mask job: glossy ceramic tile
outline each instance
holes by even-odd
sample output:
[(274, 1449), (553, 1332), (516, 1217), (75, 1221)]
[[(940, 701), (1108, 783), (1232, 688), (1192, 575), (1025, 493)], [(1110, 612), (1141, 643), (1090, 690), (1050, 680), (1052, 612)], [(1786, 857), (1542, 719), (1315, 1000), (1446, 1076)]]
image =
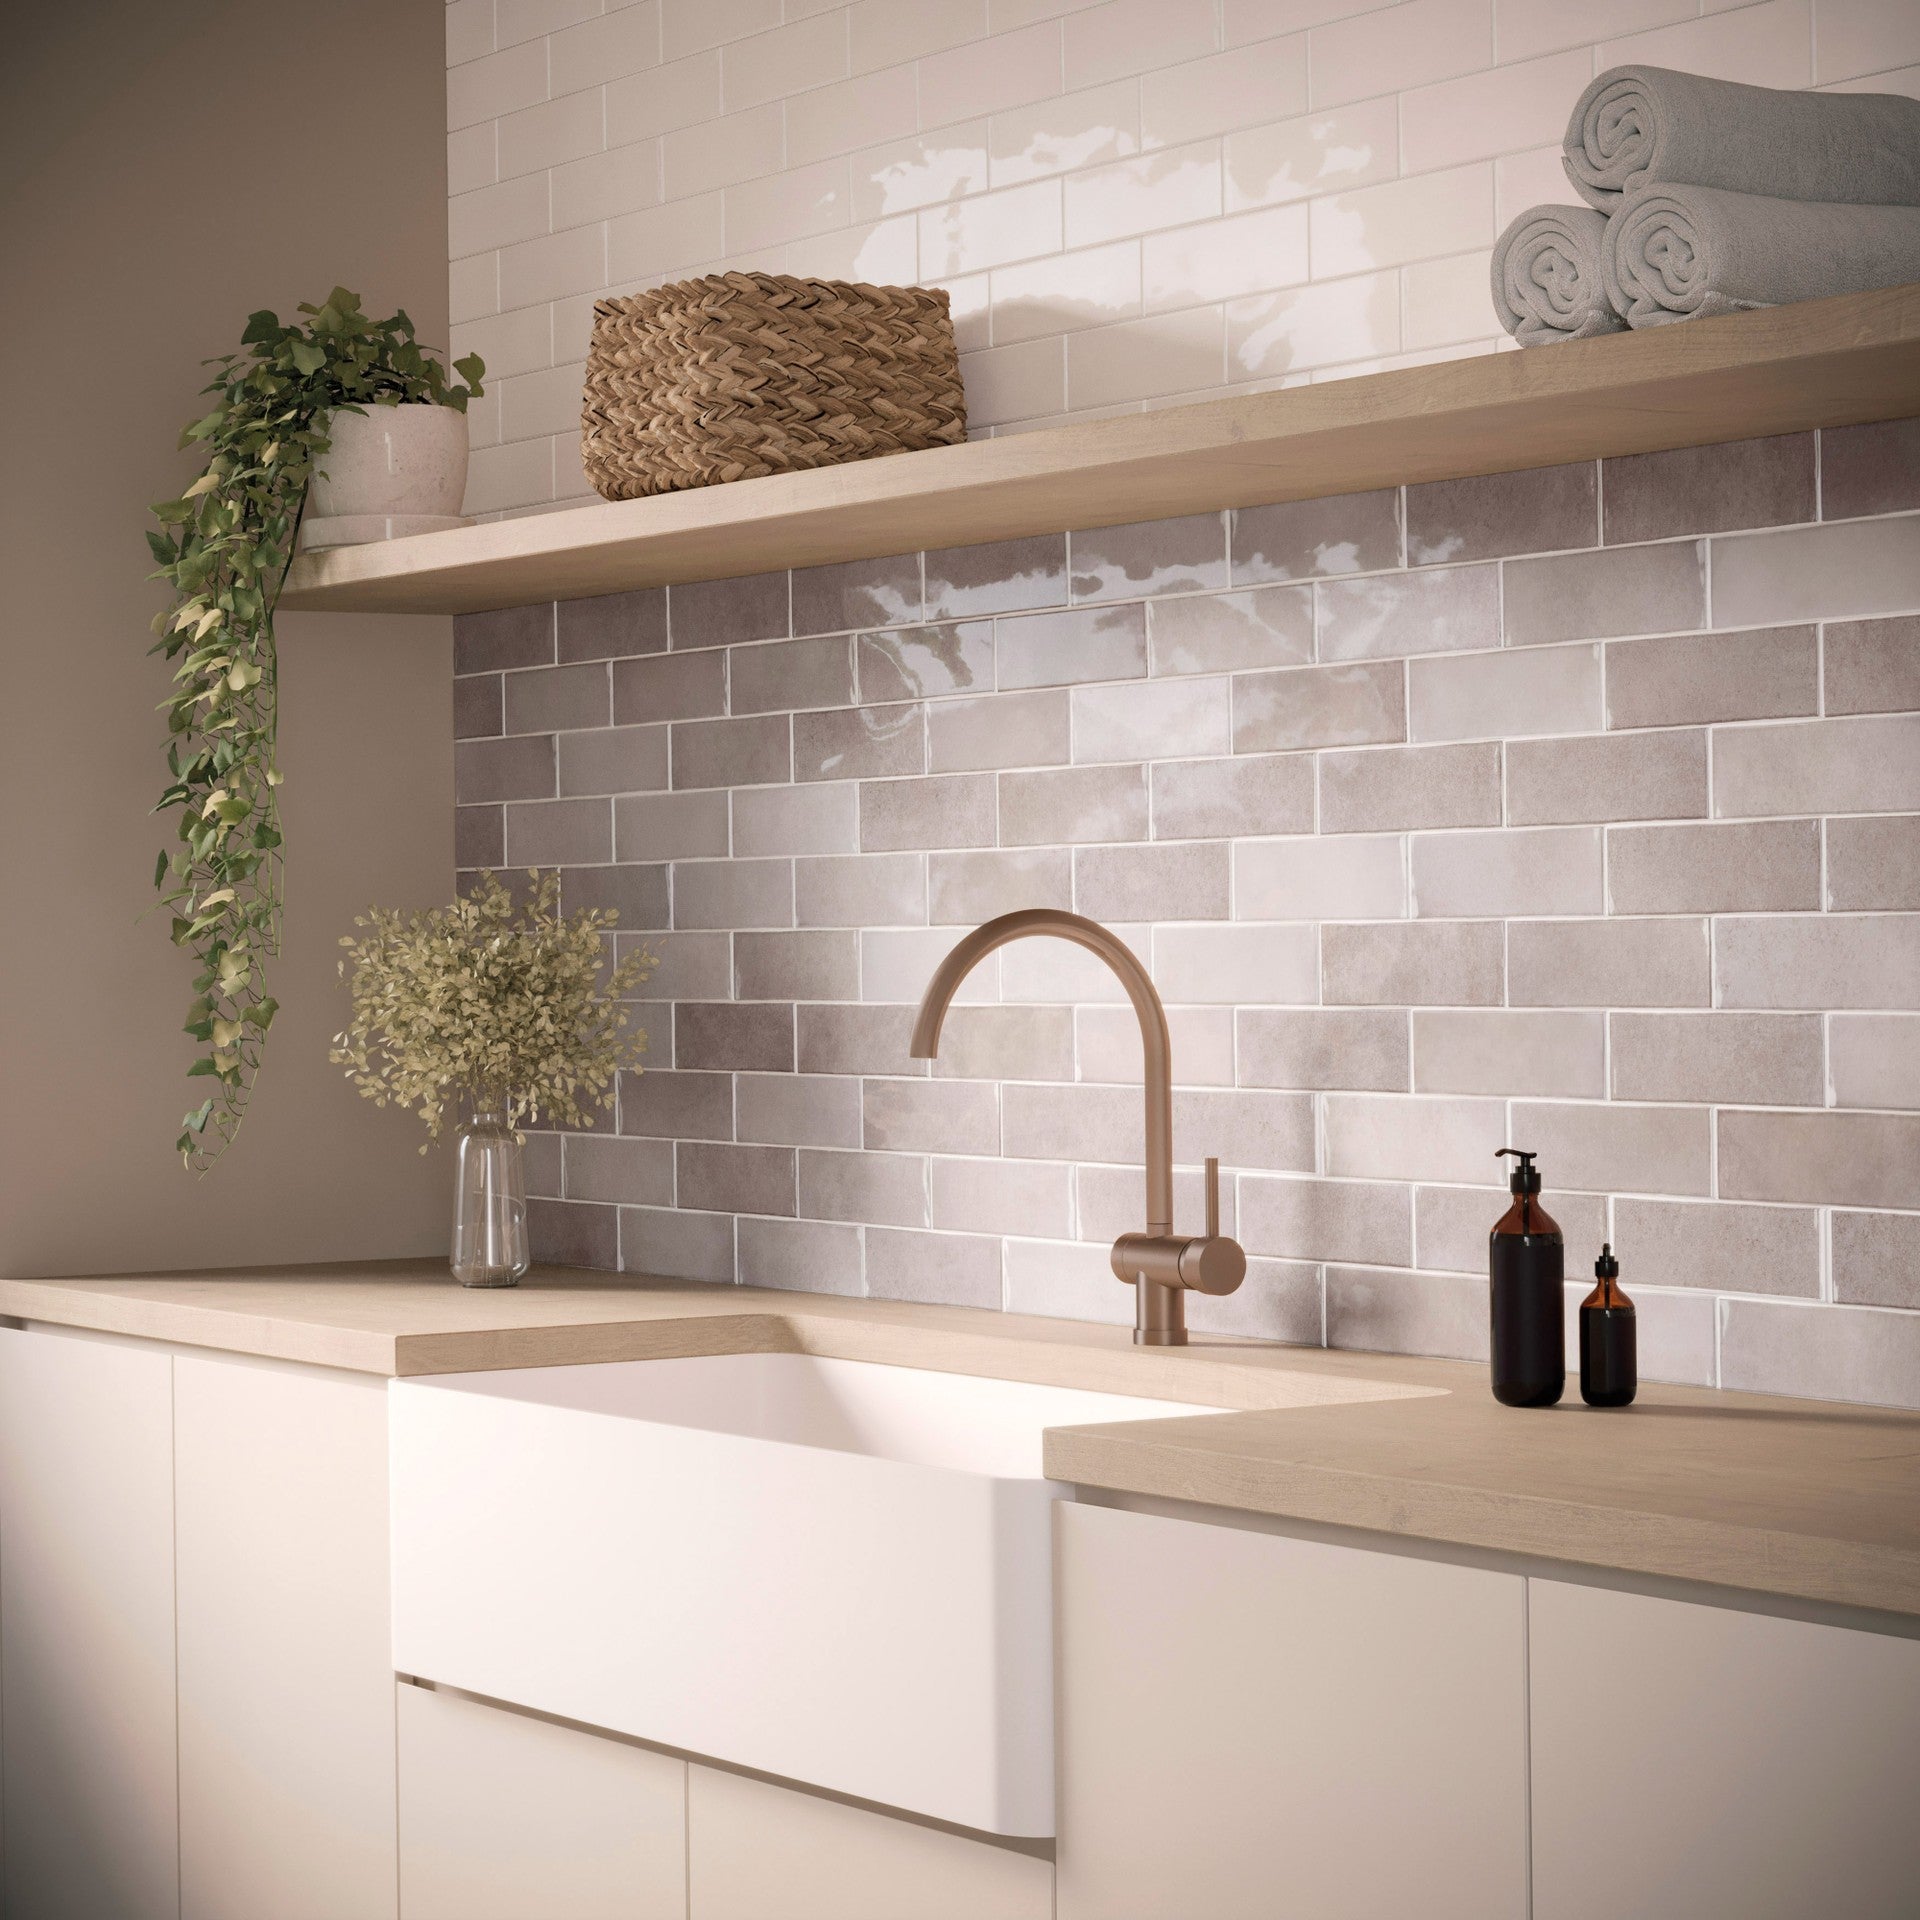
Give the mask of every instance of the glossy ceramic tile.
[(1232, 302), (1227, 307), (1228, 370), (1233, 379), (1265, 378), (1397, 351), (1400, 344), (1399, 284), (1393, 273), (1371, 273)]
[(1224, 193), (1228, 211), (1301, 199), (1314, 194), (1350, 191), (1396, 175), (1398, 162), (1397, 116), (1390, 98), (1324, 112), (1311, 113), (1227, 134), (1224, 146)]
[(1419, 86), (1486, 67), (1493, 57), (1492, 0), (1407, 0), (1395, 10), (1391, 33), (1381, 33), (1380, 23), (1365, 15), (1317, 26), (1310, 35), (1311, 97), (1316, 107)]
[(1569, 104), (1578, 98), (1593, 75), (1590, 52), (1577, 48), (1510, 65), (1504, 65), (1405, 92), (1401, 99), (1402, 166), (1409, 175), (1558, 142), (1565, 130)]
[[(1075, 533), (462, 619), (457, 628), (457, 841), (463, 871), (535, 856), (562, 865), (568, 904), (606, 901), (661, 958), (641, 996), (655, 1070), (625, 1084), (620, 1136), (537, 1149), (541, 1251), (674, 1272), (1126, 1318), (1098, 1242), (1134, 1201), (1137, 1041), (1113, 980), (1071, 947), (1023, 942), (980, 972), (931, 1075), (906, 1053), (912, 999), (959, 931), (1015, 907), (1050, 904), (1112, 919), (1152, 967), (1176, 1026), (1186, 1130), (1231, 1154), (1254, 1272), (1220, 1325), (1469, 1352), (1484, 1338), (1477, 1250), (1502, 1195), (1492, 1151), (1518, 1125), (1551, 1144), (1567, 1230), (1674, 1273), (1646, 1296), (1649, 1361), (1711, 1379), (1717, 1321), (1728, 1378), (1885, 1390), (1880, 1348), (1822, 1331), (1835, 1318), (1897, 1319), (1910, 1198), (1920, 1016), (1914, 430), (1899, 423), (1667, 454)], [(1675, 25), (1662, 0), (1604, 0), (1573, 30), (1529, 0), (1415, 0), (1390, 12), (1281, 0), (791, 10), (756, 20), (743, 0), (702, 17), (683, 7), (643, 66), (634, 27), (499, 15), (581, 83), (511, 99), (455, 131), (458, 345), (486, 354), (497, 383), (475, 414), (475, 501), (508, 508), (581, 486), (571, 410), (595, 292), (738, 260), (799, 272), (949, 284), (977, 431), (1483, 350), (1487, 243), (1519, 205), (1563, 196), (1553, 121), (1595, 57), (1590, 41)], [(1707, 64), (1780, 57), (1778, 0), (1684, 23)], [(497, 57), (477, 14), (456, 23), (467, 68)], [(1878, 46), (1852, 16), (1805, 44)], [(1500, 60), (1445, 72), (1490, 27)], [(1375, 49), (1360, 95), (1344, 95), (1362, 37)], [(1738, 1310), (1798, 1315), (1791, 1342)]]
[(1317, 198), (1311, 204), (1311, 242), (1315, 277), (1331, 278), (1490, 245), (1494, 238), (1491, 164), (1480, 162), (1467, 167), (1413, 177)]
[(993, 114), (989, 131), (990, 184), (997, 188), (1055, 175), (1125, 157), (1139, 151), (1139, 88), (1130, 80), (1040, 101), (1031, 107)]
[(1109, 323), (1137, 315), (1141, 309), (1142, 283), (1140, 248), (1127, 242), (1053, 256), (1025, 264), (995, 269), (990, 282), (993, 338), (1001, 346), (1052, 336), (1072, 328)]
[(1144, 71), (1140, 81), (1140, 112), (1143, 143), (1150, 147), (1170, 146), (1304, 112), (1307, 105), (1305, 36), (1295, 34)]
[(1238, 297), (1304, 282), (1308, 277), (1308, 223), (1304, 207), (1282, 206), (1255, 210), (1167, 232), (1147, 234), (1141, 245), (1143, 303), (1149, 312)]
[(1223, 212), (1221, 148), (1218, 141), (1202, 141), (1092, 168), (1069, 176), (1065, 184), (1066, 244), (1077, 248), (1216, 216)]
[(852, 164), (854, 218), (869, 220), (955, 200), (984, 191), (988, 184), (986, 121), (980, 120), (928, 134), (912, 136), (854, 154)]
[(972, 272), (1059, 252), (1065, 242), (1060, 184), (1042, 180), (998, 190), (952, 204), (924, 208), (919, 215), (920, 260), (923, 273), (935, 279), (951, 274)]

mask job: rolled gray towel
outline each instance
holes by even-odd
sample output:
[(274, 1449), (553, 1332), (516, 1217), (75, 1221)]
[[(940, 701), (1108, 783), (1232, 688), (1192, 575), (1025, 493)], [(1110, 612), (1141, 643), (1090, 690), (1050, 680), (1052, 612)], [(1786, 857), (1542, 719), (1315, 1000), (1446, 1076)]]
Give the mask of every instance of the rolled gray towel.
[(1502, 324), (1524, 346), (1534, 346), (1621, 330), (1627, 323), (1608, 301), (1602, 273), (1602, 250), (1607, 221), (1603, 215), (1585, 206), (1541, 205), (1526, 210), (1508, 225), (1495, 244), (1490, 273), (1493, 302)]
[(1681, 183), (1802, 201), (1892, 205), (1920, 205), (1920, 102), (1896, 95), (1821, 93), (1763, 88), (1650, 66), (1626, 65), (1609, 69), (1588, 86), (1573, 110), (1563, 142), (1565, 170), (1576, 189), (1593, 206), (1610, 213), (1627, 193), (1653, 183)]
[(1809, 203), (1694, 186), (1642, 187), (1608, 221), (1601, 265), (1609, 299), (1635, 329), (1920, 280), (1920, 208)]

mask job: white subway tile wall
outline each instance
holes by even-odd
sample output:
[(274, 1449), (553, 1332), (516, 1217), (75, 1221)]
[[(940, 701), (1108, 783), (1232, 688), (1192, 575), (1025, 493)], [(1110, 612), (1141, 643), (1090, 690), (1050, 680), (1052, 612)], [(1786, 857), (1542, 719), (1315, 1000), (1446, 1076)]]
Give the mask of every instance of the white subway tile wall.
[[(487, 359), (491, 390), (474, 412), (469, 512), (490, 517), (589, 495), (578, 448), (578, 397), (594, 298), (733, 267), (950, 288), (973, 433), (987, 434), (1504, 348), (1486, 289), (1487, 252), (1501, 226), (1529, 203), (1568, 198), (1557, 139), (1573, 101), (1592, 74), (1622, 60), (1654, 61), (1769, 86), (1920, 91), (1920, 7), (1849, 0), (1404, 0), (1386, 7), (1315, 0), (649, 0), (451, 0), (447, 21), (452, 346)], [(1847, 551), (1812, 547), (1775, 568), (1845, 571)], [(1730, 624), (1755, 624), (1729, 581)]]
[[(1102, 1249), (1139, 1211), (1138, 1033), (1112, 976), (1064, 942), (1017, 942), (971, 976), (932, 1065), (907, 1056), (913, 1004), (960, 932), (1015, 906), (1069, 907), (1110, 922), (1154, 972), (1174, 1030), (1179, 1221), (1199, 1226), (1198, 1160), (1215, 1152), (1252, 1266), (1243, 1295), (1190, 1308), (1208, 1330), (1472, 1357), (1485, 1351), (1484, 1234), (1506, 1204), (1498, 1145), (1537, 1147), (1575, 1276), (1610, 1236), (1642, 1314), (1649, 1377), (1919, 1405), (1920, 1071), (1920, 420), (1915, 420), (467, 616), (455, 629), (459, 864), (559, 864), (567, 903), (616, 907), (619, 949), (657, 956), (635, 1008), (649, 1052), (595, 1133), (532, 1136), (537, 1250), (587, 1265), (1124, 1321), (1132, 1308)], [(996, 70), (954, 60), (950, 84), (989, 87)]]

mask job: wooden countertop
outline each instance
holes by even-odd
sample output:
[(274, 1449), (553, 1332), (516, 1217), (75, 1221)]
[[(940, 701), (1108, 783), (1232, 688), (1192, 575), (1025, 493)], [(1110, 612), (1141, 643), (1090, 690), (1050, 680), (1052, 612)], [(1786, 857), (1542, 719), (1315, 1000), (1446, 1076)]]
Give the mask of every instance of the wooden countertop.
[(1236, 1410), (1205, 1416), (1051, 1430), (1044, 1455), (1052, 1476), (1103, 1490), (1177, 1500), (1920, 1619), (1920, 1414), (1712, 1391), (1646, 1385), (1632, 1409), (1599, 1413), (1572, 1402), (1539, 1414), (1500, 1408), (1479, 1365), (1211, 1339), (1182, 1350), (1135, 1350), (1127, 1329), (938, 1306), (539, 1270), (514, 1291), (462, 1291), (433, 1261), (102, 1279), (0, 1279), (0, 1316), (391, 1376), (743, 1351), (800, 1352), (1209, 1403)]

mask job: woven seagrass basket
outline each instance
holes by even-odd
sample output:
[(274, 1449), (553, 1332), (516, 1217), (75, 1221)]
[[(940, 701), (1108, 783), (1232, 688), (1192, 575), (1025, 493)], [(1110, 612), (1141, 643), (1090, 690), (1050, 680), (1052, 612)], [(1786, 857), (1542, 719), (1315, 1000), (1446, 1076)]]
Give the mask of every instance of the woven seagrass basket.
[(621, 499), (961, 442), (965, 437), (965, 407), (946, 293), (731, 271), (597, 303), (583, 397), (584, 465), (600, 495)]

